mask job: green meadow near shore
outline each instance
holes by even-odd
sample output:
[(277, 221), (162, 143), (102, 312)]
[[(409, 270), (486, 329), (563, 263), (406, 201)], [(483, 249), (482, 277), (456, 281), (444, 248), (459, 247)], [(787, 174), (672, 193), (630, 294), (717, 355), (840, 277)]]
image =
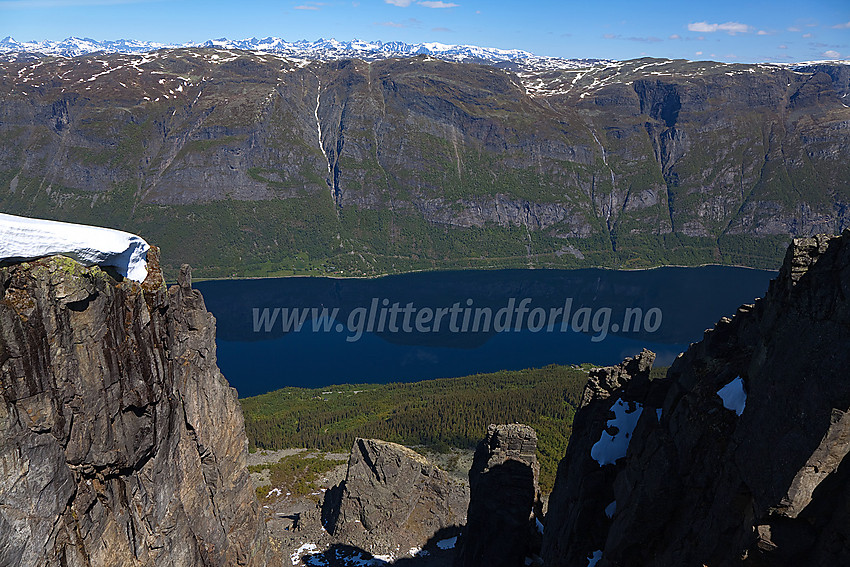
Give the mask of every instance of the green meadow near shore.
[[(471, 449), (483, 438), (488, 424), (518, 422), (532, 426), (538, 433), (538, 459), (541, 465), (540, 486), (544, 493), (551, 491), (558, 463), (564, 455), (571, 431), (571, 426), (591, 365), (574, 366), (550, 365), (542, 368), (481, 374), (458, 378), (440, 379), (409, 383), (338, 385), (316, 389), (288, 388), (241, 400), (251, 450), (302, 447), (327, 451), (349, 451), (356, 437), (377, 438), (411, 446), (425, 446), (432, 450), (445, 451), (452, 447)], [(664, 376), (666, 368), (653, 369), (653, 376)]]

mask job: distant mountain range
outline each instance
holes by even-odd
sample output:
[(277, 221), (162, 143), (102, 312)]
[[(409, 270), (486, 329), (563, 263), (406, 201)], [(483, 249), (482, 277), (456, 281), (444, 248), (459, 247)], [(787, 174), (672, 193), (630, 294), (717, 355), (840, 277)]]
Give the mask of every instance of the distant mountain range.
[(526, 51), (514, 49), (510, 50), (466, 45), (452, 45), (433, 42), (412, 44), (402, 42), (360, 41), (339, 41), (335, 39), (302, 40), (291, 42), (274, 37), (233, 40), (222, 38), (199, 43), (171, 44), (123, 39), (108, 41), (71, 37), (58, 42), (53, 40), (20, 42), (10, 37), (0, 40), (0, 54), (13, 54), (22, 53), (68, 57), (75, 57), (99, 52), (114, 53), (144, 53), (161, 49), (187, 47), (199, 47), (269, 52), (283, 54), (291, 57), (320, 60), (357, 59), (370, 60), (427, 55), (445, 61), (488, 64), (512, 70), (553, 68), (551, 69), (569, 69), (586, 67), (590, 64), (608, 61), (599, 59), (568, 59), (535, 55)]

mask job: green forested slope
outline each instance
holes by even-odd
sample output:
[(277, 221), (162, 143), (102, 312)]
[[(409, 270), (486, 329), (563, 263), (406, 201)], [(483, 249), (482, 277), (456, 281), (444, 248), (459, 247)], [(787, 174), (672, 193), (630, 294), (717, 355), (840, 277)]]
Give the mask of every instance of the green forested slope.
[(247, 432), (252, 448), (277, 449), (296, 447), (349, 451), (355, 437), (377, 438), (407, 445), (424, 445), (438, 450), (450, 447), (473, 448), (483, 437), (489, 424), (520, 422), (534, 427), (539, 438), (538, 455), (541, 465), (541, 486), (547, 493), (551, 488), (558, 462), (563, 457), (570, 434), (573, 417), (587, 378), (587, 368), (552, 365), (542, 368), (474, 375), (467, 377), (381, 385), (349, 385), (312, 389), (288, 388), (242, 400)]

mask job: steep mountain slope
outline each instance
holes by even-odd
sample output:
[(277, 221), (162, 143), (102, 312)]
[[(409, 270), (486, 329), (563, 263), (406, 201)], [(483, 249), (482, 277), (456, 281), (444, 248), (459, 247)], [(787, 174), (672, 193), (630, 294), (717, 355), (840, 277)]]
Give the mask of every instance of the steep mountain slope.
[(124, 280), (121, 284), (98, 268), (86, 269), (68, 258), (54, 257), (0, 268), (0, 565), (115, 566), (220, 566), (281, 564), (265, 531), (246, 465), (247, 441), (236, 393), (219, 373), (215, 360), (215, 324), (186, 271), (181, 272), (180, 284), (166, 290), (157, 265), (143, 285)]
[(597, 567), (690, 565), (817, 566), (850, 564), (847, 521), (850, 508), (848, 473), (850, 388), (846, 379), (850, 333), (850, 229), (837, 238), (821, 236), (794, 241), (783, 266), (764, 298), (740, 308), (733, 318), (724, 318), (672, 365), (665, 379), (649, 381), (646, 372), (651, 359), (644, 355), (621, 368), (616, 380), (607, 379), (589, 383), (550, 499), (542, 555), (548, 566), (586, 566), (591, 558)]
[(789, 236), (840, 231), (847, 225), (850, 142), (847, 67), (831, 64), (792, 68), (644, 59), (569, 69), (520, 70), (519, 74), (489, 66), (445, 62), (424, 56), (403, 59), (315, 61), (289, 59), (278, 54), (208, 48), (166, 50), (145, 54), (101, 54), (72, 58), (0, 59), (0, 208), (6, 212), (110, 224), (162, 243), (167, 258), (200, 266), (200, 275), (259, 275), (287, 270), (356, 274), (439, 267), (514, 266), (636, 266), (722, 262), (775, 268)]

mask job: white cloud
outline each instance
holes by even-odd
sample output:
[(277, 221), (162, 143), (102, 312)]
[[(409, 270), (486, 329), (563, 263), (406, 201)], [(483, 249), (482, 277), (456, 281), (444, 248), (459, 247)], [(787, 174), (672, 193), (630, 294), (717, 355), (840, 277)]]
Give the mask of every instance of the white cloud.
[(757, 35), (763, 36), (766, 35), (770, 35), (769, 32), (768, 32), (764, 30), (759, 30), (757, 33)]
[(810, 33), (807, 33), (802, 35), (803, 38), (810, 38), (814, 36)]
[(779, 49), (787, 49), (787, 45), (783, 44), (778, 46)]
[(409, 18), (405, 20), (400, 22), (390, 21), (380, 22), (376, 22), (372, 25), (395, 28), (404, 28), (419, 27), (422, 22), (415, 18)]
[(738, 22), (714, 23), (704, 22), (689, 23), (686, 28), (690, 31), (705, 33), (711, 33), (721, 31), (725, 31), (730, 35), (734, 35), (738, 33), (746, 33), (750, 31), (750, 26)]
[(706, 22), (689, 23), (687, 27), (688, 31), (705, 32), (712, 32), (717, 31), (717, 24), (709, 24)]
[(833, 29), (850, 29), (850, 21), (848, 21), (848, 22), (832, 26)]
[(673, 34), (669, 36), (669, 39), (674, 40), (675, 40), (682, 39), (680, 38), (682, 37), (677, 34)]
[(701, 51), (697, 51), (696, 53), (695, 51), (695, 55), (699, 56), (703, 55), (703, 52)]
[(452, 8), (457, 7), (460, 5), (455, 3), (449, 2), (444, 2), (441, 0), (424, 0), (417, 3), (420, 5), (429, 8), (434, 8), (438, 9), (445, 8)]
[(789, 27), (788, 26), (787, 31), (792, 32), (799, 32), (801, 31), (800, 28), (796, 27)]
[(385, 0), (385, 3), (400, 7), (408, 7), (412, 2), (412, 0)]
[(842, 55), (838, 52), (834, 50), (827, 50), (829, 51), (825, 51), (822, 55), (829, 58), (834, 59), (838, 59)]
[(298, 5), (300, 6), (295, 6), (294, 9), (299, 10), (307, 10), (316, 11), (320, 10), (320, 7), (315, 5)]

